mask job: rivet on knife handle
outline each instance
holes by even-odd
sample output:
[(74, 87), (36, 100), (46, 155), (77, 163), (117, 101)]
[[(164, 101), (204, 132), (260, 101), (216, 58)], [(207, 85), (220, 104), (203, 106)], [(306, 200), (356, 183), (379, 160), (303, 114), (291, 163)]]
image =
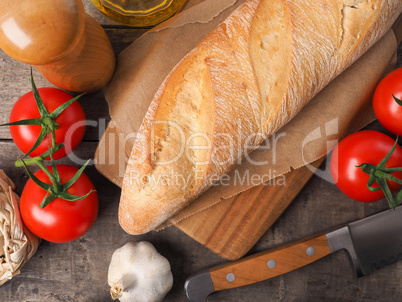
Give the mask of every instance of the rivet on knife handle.
[(375, 269), (402, 259), (402, 205), (394, 209), (381, 212), (341, 227), (324, 235), (318, 235), (264, 252), (199, 273), (187, 279), (185, 286), (186, 293), (191, 302), (205, 302), (208, 295), (212, 292), (246, 285), (268, 279), (291, 271), (301, 267), (339, 250), (346, 249), (350, 255), (358, 276), (368, 275)]
[(294, 270), (317, 260), (331, 253), (326, 236), (322, 234), (289, 244), (245, 258), (242, 260), (216, 267), (210, 270), (210, 273), (213, 285), (216, 291), (238, 287), (265, 280)]

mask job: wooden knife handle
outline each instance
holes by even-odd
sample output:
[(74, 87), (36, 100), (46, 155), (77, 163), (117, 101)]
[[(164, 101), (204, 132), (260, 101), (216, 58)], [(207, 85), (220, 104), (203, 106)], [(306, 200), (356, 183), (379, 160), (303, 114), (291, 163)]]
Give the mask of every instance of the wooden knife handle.
[(219, 266), (210, 270), (211, 278), (216, 291), (238, 287), (262, 281), (289, 272), (313, 262), (331, 253), (325, 233), (315, 236), (285, 245), (244, 258), (244, 259)]

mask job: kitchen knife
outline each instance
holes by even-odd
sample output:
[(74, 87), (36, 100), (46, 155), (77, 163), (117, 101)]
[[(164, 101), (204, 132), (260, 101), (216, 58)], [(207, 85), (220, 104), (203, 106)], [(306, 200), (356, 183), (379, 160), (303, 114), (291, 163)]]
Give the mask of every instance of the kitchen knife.
[(185, 290), (188, 298), (193, 302), (204, 302), (212, 292), (243, 286), (265, 280), (289, 272), (313, 262), (323, 257), (345, 248), (350, 255), (358, 277), (366, 275), (379, 268), (390, 264), (402, 259), (402, 205), (395, 209), (382, 212), (354, 222), (325, 234), (320, 234), (275, 248), (232, 262), (206, 270), (188, 278), (185, 283)]

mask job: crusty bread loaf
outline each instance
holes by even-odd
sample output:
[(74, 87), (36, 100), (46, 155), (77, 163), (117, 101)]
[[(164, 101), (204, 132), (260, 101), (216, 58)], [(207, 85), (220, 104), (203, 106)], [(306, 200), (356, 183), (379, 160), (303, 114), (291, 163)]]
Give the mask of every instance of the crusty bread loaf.
[(248, 0), (211, 33), (175, 67), (162, 84), (155, 96), (143, 121), (129, 160), (123, 183), (119, 212), (119, 221), (123, 229), (130, 234), (141, 234), (154, 229), (206, 190), (265, 139), (284, 125), (293, 117), (328, 83), (357, 59), (389, 29), (402, 10), (402, 0)]

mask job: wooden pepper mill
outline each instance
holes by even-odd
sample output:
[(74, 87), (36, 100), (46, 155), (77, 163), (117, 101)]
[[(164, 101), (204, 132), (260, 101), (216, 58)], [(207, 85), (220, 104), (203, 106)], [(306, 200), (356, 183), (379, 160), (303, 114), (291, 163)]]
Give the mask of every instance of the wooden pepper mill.
[(62, 89), (75, 92), (93, 92), (101, 89), (108, 83), (112, 76), (115, 68), (115, 55), (109, 39), (103, 29), (92, 17), (85, 13), (83, 3), (79, 0), (0, 0), (2, 9), (0, 13), (0, 48), (11, 57), (21, 62), (34, 66), (49, 82)]

